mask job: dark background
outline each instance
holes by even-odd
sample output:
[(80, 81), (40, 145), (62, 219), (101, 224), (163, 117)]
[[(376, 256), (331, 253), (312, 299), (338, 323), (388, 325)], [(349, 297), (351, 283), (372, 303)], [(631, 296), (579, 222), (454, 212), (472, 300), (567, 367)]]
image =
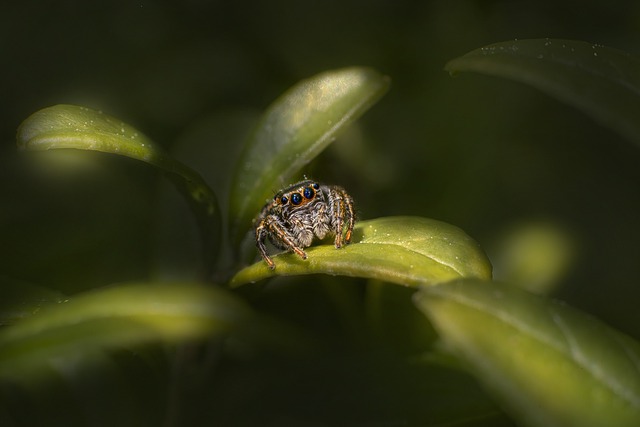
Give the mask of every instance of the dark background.
[[(114, 282), (151, 277), (156, 267), (158, 175), (154, 170), (132, 161), (102, 156), (90, 166), (91, 172), (57, 179), (33, 175), (25, 158), (15, 153), (15, 131), (22, 120), (40, 108), (61, 103), (82, 104), (122, 118), (177, 154), (207, 178), (224, 204), (233, 162), (240, 145), (260, 111), (290, 86), (321, 71), (353, 65), (370, 66), (392, 78), (391, 91), (306, 172), (321, 181), (344, 185), (355, 196), (361, 218), (409, 214), (436, 218), (462, 227), (492, 255), (503, 233), (515, 224), (545, 220), (567, 233), (574, 243), (574, 260), (555, 295), (640, 339), (639, 224), (640, 149), (578, 111), (524, 85), (469, 73), (453, 78), (442, 70), (447, 61), (476, 48), (499, 41), (544, 37), (583, 40), (635, 53), (640, 52), (640, 3), (633, 1), (323, 1), (216, 2), (170, 1), (24, 1), (3, 5), (0, 15), (0, 114), (0, 245), (0, 274), (4, 279), (26, 281), (70, 293)], [(188, 148), (198, 144), (208, 147), (201, 152)]]

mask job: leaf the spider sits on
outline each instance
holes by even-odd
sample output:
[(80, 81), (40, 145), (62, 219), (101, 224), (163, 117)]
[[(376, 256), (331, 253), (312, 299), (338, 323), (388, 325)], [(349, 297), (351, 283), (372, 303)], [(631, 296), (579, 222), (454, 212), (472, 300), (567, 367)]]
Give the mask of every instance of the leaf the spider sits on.
[(431, 321), (442, 339), (446, 348), (468, 365), (471, 373), (483, 383), (523, 426), (608, 426), (631, 427), (640, 425), (640, 343), (589, 316), (556, 301), (530, 294), (514, 286), (468, 279), (452, 282), (442, 286), (423, 287), (416, 296), (415, 302)]
[(302, 81), (291, 88), (269, 107), (253, 131), (240, 157), (230, 194), (230, 217), (232, 221), (232, 241), (238, 244), (251, 225), (251, 221), (274, 191), (286, 185), (307, 164), (332, 142), (339, 132), (359, 117), (386, 92), (389, 84), (388, 78), (369, 68), (352, 67), (322, 73)]
[(249, 316), (250, 310), (244, 303), (227, 292), (220, 289), (193, 283), (157, 284), (122, 284), (73, 296), (68, 302), (47, 306), (34, 315), (20, 320), (0, 331), (0, 378), (20, 379), (23, 375), (38, 375), (40, 368), (45, 370), (67, 359), (78, 360), (85, 352), (89, 354), (98, 350), (119, 348), (147, 343), (154, 341), (177, 342), (219, 334), (239, 325)]
[(162, 170), (188, 201), (202, 230), (205, 259), (213, 261), (217, 255), (221, 232), (221, 218), (216, 196), (198, 173), (178, 161), (136, 129), (118, 119), (89, 108), (72, 105), (56, 105), (38, 111), (23, 121), (17, 131), (17, 144), (19, 149), (26, 151), (38, 151), (58, 149), (72, 149), (96, 151), (124, 156), (150, 164)]
[(556, 98), (580, 109), (601, 123), (611, 128), (631, 140), (640, 144), (640, 59), (622, 51), (581, 41), (550, 39), (532, 39), (497, 43), (474, 50), (447, 63), (445, 69), (451, 73), (470, 71), (507, 78), (526, 83)]
[(262, 260), (238, 272), (230, 282), (233, 287), (279, 275), (325, 274), (370, 278), (407, 286), (438, 283), (464, 277), (491, 278), (491, 265), (483, 251), (479, 248), (478, 244), (459, 228), (436, 220), (417, 217), (386, 217), (356, 223), (352, 243), (340, 249), (336, 249), (331, 243), (306, 248), (307, 260), (302, 260), (297, 254), (285, 253), (272, 257), (277, 267), (272, 271)]

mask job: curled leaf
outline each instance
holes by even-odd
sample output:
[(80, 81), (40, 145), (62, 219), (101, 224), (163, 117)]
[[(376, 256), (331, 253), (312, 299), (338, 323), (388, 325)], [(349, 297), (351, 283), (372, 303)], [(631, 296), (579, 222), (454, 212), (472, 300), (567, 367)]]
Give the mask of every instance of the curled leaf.
[(516, 287), (475, 280), (460, 280), (446, 285), (422, 288), (415, 299), (416, 304), (431, 320), (447, 348), (467, 363), (473, 374), (489, 389), (520, 423), (531, 426), (640, 426), (640, 344), (589, 316), (560, 303), (530, 294)]
[(568, 103), (582, 110), (603, 124), (610, 127), (624, 136), (640, 144), (640, 123), (637, 119), (640, 115), (640, 59), (625, 52), (595, 44), (579, 41), (551, 39), (533, 39), (496, 43), (470, 52), (447, 63), (445, 69), (452, 73), (471, 71), (507, 78), (529, 84), (560, 100)]
[(489, 279), (491, 275), (491, 266), (488, 260), (475, 241), (457, 227), (435, 220), (417, 217), (387, 217), (356, 223), (352, 244), (336, 250), (332, 243), (306, 248), (307, 259), (303, 260), (294, 253), (286, 253), (272, 257), (277, 267), (271, 271), (262, 260), (238, 272), (231, 282), (232, 287), (278, 275), (325, 274), (372, 278), (407, 286), (438, 283), (464, 277), (475, 277)]
[(330, 144), (340, 131), (360, 116), (387, 91), (389, 80), (370, 68), (352, 67), (322, 73), (300, 82), (287, 91), (269, 107), (252, 133), (239, 160), (238, 166), (232, 185), (230, 203), (230, 216), (233, 220), (234, 241), (238, 242), (249, 227), (253, 218), (273, 192), (284, 185), (308, 163)]
[(144, 135), (131, 126), (102, 112), (79, 106), (62, 104), (45, 108), (36, 112), (23, 121), (17, 132), (17, 143), (19, 149), (33, 151), (68, 148), (97, 151), (121, 155), (146, 162), (167, 170), (173, 170), (173, 162), (166, 152), (156, 145)]

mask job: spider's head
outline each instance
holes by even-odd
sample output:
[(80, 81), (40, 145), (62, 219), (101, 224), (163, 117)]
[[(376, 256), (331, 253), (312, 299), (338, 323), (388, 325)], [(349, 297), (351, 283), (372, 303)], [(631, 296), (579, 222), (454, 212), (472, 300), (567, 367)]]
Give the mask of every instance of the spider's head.
[(282, 207), (287, 206), (295, 208), (303, 206), (312, 201), (316, 196), (320, 188), (319, 184), (310, 180), (305, 180), (289, 187), (277, 193), (274, 198), (275, 204)]

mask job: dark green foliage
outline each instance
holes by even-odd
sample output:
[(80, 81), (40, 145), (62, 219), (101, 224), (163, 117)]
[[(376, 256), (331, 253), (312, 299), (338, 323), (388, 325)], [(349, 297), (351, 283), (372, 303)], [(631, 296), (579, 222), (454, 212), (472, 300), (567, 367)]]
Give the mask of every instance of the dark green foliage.
[[(640, 10), (632, 1), (605, 7), (589, 2), (563, 7), (551, 2), (346, 2), (337, 7), (281, 1), (252, 6), (190, 2), (176, 4), (113, 2), (106, 6), (71, 2), (56, 5), (20, 3), (3, 12), (4, 94), (0, 172), (2, 255), (0, 259), (0, 426), (172, 426), (195, 425), (254, 426), (346, 425), (379, 426), (640, 425), (637, 267), (638, 167), (640, 134), (634, 112), (640, 108), (635, 42), (628, 32)], [(344, 186), (355, 199), (358, 217), (352, 245), (338, 251), (325, 241), (308, 248), (306, 262), (291, 254), (273, 256), (278, 268), (271, 272), (255, 253), (250, 221), (272, 193), (304, 176)], [(467, 71), (502, 77), (491, 80)]]

